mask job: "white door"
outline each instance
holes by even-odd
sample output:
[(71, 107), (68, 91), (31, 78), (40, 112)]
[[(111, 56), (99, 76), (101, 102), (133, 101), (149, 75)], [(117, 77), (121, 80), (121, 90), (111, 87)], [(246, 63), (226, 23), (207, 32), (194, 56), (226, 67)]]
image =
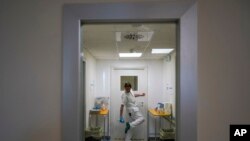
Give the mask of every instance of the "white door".
[[(111, 135), (112, 141), (124, 141), (125, 133), (124, 134), (125, 128), (125, 124), (123, 124), (119, 123), (120, 111), (121, 99), (121, 95), (123, 92), (123, 86), (121, 81), (125, 79), (128, 79), (128, 81), (134, 81), (129, 83), (133, 84), (132, 85), (132, 88), (135, 94), (138, 93), (146, 93), (146, 96), (142, 97), (137, 97), (136, 100), (139, 106), (141, 112), (145, 118), (145, 122), (137, 127), (133, 129), (133, 135), (132, 139), (143, 141), (147, 140), (147, 110), (147, 68), (133, 69), (122, 69), (112, 68), (111, 81), (111, 100), (110, 105)], [(127, 115), (125, 108), (123, 113), (126, 123), (127, 117), (124, 116)], [(134, 86), (137, 80), (137, 88)], [(130, 76), (128, 77), (125, 76)]]

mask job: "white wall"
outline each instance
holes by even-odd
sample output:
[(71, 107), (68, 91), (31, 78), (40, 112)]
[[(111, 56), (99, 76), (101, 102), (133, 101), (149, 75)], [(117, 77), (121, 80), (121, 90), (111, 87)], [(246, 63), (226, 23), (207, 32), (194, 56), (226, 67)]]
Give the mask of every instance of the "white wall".
[(150, 103), (148, 103), (148, 107), (152, 107), (156, 106), (157, 102), (161, 101), (162, 97), (163, 90), (162, 87), (163, 86), (162, 82), (162, 67), (163, 65), (161, 60), (146, 60), (148, 61), (142, 60), (119, 60), (115, 61), (109, 60), (97, 60), (97, 96), (110, 96), (110, 90), (111, 82), (110, 84), (111, 74), (111, 67), (147, 67), (148, 69), (148, 99), (150, 99)]
[(62, 44), (61, 46), (62, 5), (63, 1), (37, 1), (39, 0), (9, 1), (5, 0), (0, 2), (0, 86), (0, 141), (61, 141), (61, 94), (62, 58), (61, 54)]
[[(10, 1), (6, 0), (1, 0), (0, 3), (0, 116), (0, 141), (61, 141), (61, 106), (62, 98), (61, 94), (62, 74), (62, 24), (63, 5), (67, 3), (104, 2), (117, 2), (117, 0), (21, 0), (14, 0)], [(141, 0), (118, 0), (121, 1), (143, 1)]]
[(163, 92), (163, 99), (165, 100), (169, 100), (165, 102), (167, 102), (172, 103), (173, 113), (173, 117), (175, 117), (176, 113), (176, 80), (176, 53), (174, 52), (169, 55), (170, 57), (163, 59)]
[(250, 0), (208, 0), (198, 0), (198, 7), (199, 16), (198, 21), (198, 42), (198, 73), (199, 87), (198, 122), (198, 141), (224, 141), (229, 140), (229, 124), (250, 124), (250, 114), (249, 109), (250, 105), (249, 101), (250, 97), (250, 77), (249, 73), (250, 67), (250, 39), (249, 41), (250, 33)]
[(86, 94), (86, 112), (86, 127), (89, 127), (89, 110), (93, 108), (94, 106), (94, 102), (96, 95), (96, 63), (96, 59), (86, 50), (84, 50), (84, 59), (86, 63), (86, 74), (85, 72), (86, 78), (85, 84)]

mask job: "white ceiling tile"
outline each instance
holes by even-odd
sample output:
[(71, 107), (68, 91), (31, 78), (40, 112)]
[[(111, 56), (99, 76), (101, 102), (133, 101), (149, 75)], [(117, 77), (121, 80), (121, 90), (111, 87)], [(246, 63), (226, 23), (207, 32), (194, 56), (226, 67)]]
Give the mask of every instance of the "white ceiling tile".
[[(133, 23), (129, 24), (125, 24), (87, 24), (82, 26), (81, 33), (82, 37), (81, 43), (82, 47), (85, 47), (95, 58), (100, 59), (115, 59), (119, 58), (118, 56), (118, 52), (131, 52), (132, 49), (135, 52), (143, 52), (142, 59), (160, 59), (164, 57), (164, 55), (159, 55), (151, 54), (151, 48), (176, 48), (176, 25), (173, 23), (144, 23), (146, 24), (138, 23)], [(149, 37), (146, 39), (140, 39), (143, 41), (131, 40), (125, 39), (124, 36), (128, 33), (133, 33), (131, 32), (141, 34)]]

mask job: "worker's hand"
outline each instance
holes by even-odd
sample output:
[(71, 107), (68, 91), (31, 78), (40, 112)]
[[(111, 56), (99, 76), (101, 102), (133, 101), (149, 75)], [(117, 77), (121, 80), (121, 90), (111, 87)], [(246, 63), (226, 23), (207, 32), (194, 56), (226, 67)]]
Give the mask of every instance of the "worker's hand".
[(120, 117), (120, 118), (119, 122), (122, 123), (124, 123), (125, 122), (123, 117)]
[(141, 96), (145, 96), (147, 94), (143, 93), (142, 92)]

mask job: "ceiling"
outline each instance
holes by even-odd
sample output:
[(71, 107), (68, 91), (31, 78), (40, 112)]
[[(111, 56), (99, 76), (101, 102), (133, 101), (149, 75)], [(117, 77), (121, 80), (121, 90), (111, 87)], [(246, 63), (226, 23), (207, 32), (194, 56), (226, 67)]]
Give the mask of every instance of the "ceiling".
[[(151, 52), (152, 48), (176, 48), (176, 24), (174, 23), (126, 23), (122, 24), (84, 24), (81, 29), (81, 45), (84, 49), (84, 51), (88, 51), (91, 54), (97, 59), (120, 59), (118, 53), (122, 53), (139, 52), (143, 53), (139, 59), (160, 59), (167, 55), (165, 54), (152, 54)], [(129, 39), (123, 38), (127, 35), (130, 35), (130, 37), (136, 37), (140, 36), (140, 39)]]

